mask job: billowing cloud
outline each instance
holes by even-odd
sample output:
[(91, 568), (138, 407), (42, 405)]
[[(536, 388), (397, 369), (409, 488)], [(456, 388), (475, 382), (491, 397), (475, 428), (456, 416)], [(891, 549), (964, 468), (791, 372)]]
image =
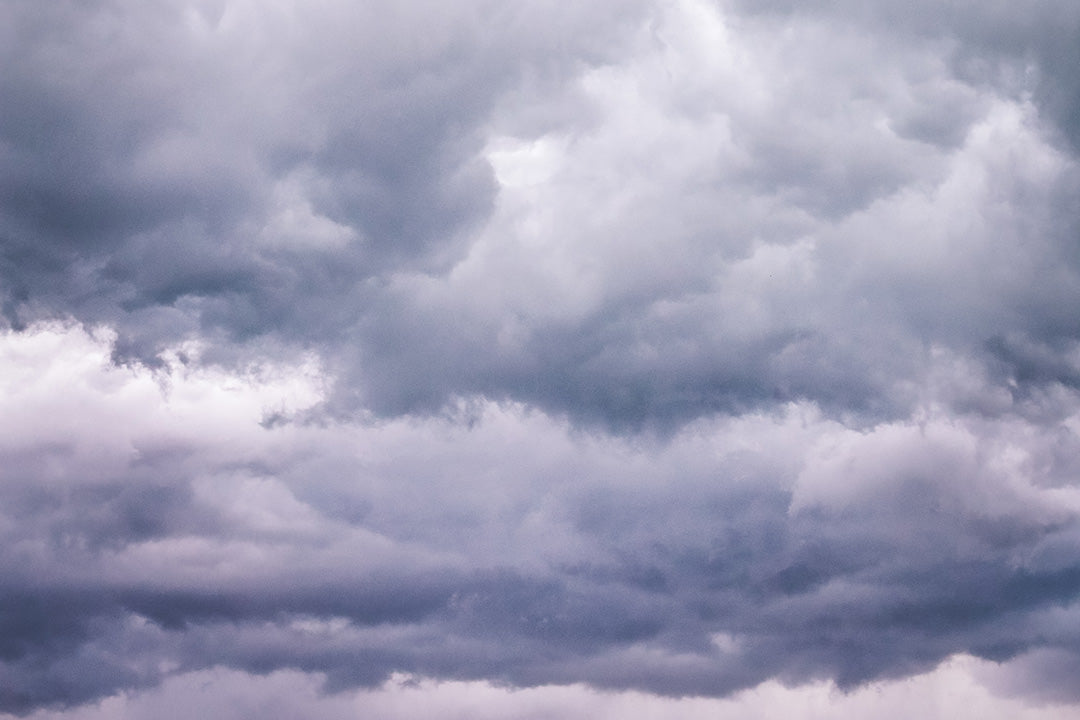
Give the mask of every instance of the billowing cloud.
[(252, 368), (244, 377), (201, 368), (173, 357), (158, 371), (109, 365), (111, 340), (73, 327), (40, 326), (5, 336), (4, 504), (4, 672), (8, 709), (82, 700), (156, 682), (171, 673), (224, 665), (251, 672), (289, 667), (323, 674), (330, 689), (382, 683), (392, 672), (523, 685), (578, 682), (668, 694), (721, 695), (777, 678), (793, 683), (831, 678), (847, 688), (875, 678), (927, 671), (956, 652), (1003, 660), (1041, 649), (1076, 653), (1075, 597), (1080, 588), (1074, 553), (1080, 497), (1075, 488), (1080, 407), (1059, 421), (1054, 432), (1025, 418), (938, 414), (853, 430), (806, 404), (695, 423), (665, 441), (582, 433), (563, 422), (519, 405), (461, 405), (454, 416), (342, 425), (297, 421), (327, 390), (318, 366)]
[(498, 706), (511, 687), (564, 716), (641, 697), (660, 708), (733, 709), (731, 696), (778, 706), (835, 686), (852, 714), (867, 683), (960, 676), (1001, 716), (1038, 703), (1077, 703), (1080, 495), (1080, 281), (1076, 83), (1062, 67), (1080, 45), (1080, 13), (1050, 0), (1023, 7), (924, 4), (637, 2), (566, 8), (553, 3), (158, 2), (139, 7), (105, 1), (49, 5), (10, 1), (0, 15), (0, 288), (0, 712), (83, 715), (146, 712), (191, 683), (210, 682), (221, 712), (255, 694), (293, 693), (329, 718), (390, 697), (478, 692)]

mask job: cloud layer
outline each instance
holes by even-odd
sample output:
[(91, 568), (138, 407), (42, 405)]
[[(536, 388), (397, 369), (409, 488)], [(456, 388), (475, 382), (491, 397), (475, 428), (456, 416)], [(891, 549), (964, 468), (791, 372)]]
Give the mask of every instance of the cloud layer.
[(555, 3), (199, 2), (37, 4), (13, 0), (0, 14), (0, 237), (0, 712), (76, 707), (138, 691), (147, 699), (210, 672), (228, 688), (273, 681), (347, 693), (406, 677), (453, 681), (452, 687), (583, 687), (658, 695), (724, 697), (766, 683), (833, 683), (844, 690), (930, 672), (953, 656), (969, 657), (986, 689), (1017, 702), (1075, 703), (1079, 652), (1080, 289), (1077, 82), (1066, 69), (1080, 44), (1080, 11), (1050, 0), (1019, 8), (974, 3), (930, 4), (631, 2), (567, 9)]

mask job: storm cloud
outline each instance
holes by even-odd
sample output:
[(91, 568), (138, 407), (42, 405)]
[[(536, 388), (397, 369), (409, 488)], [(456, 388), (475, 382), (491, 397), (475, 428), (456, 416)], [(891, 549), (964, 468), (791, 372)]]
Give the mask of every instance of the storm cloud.
[[(224, 717), (256, 696), (292, 698), (257, 710), (265, 717), (415, 714), (423, 697), (472, 713), (459, 699), (476, 692), (510, 717), (541, 711), (574, 718), (624, 702), (647, 714), (756, 711), (777, 718), (829, 686), (837, 716), (867, 714), (861, 692), (873, 682), (949, 683), (1000, 717), (1080, 703), (1080, 319), (1078, 60), (1080, 13), (1069, 4), (633, 1), (568, 8), (556, 3), (165, 0), (146, 4), (6, 1), (0, 16), (0, 712), (46, 717), (155, 716), (198, 683), (213, 689), (193, 704)], [(890, 689), (902, 706), (957, 716)]]

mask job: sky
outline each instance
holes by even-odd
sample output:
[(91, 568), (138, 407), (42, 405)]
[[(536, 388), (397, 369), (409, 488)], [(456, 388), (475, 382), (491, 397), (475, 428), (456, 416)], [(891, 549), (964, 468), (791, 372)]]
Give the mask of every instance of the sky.
[(0, 718), (46, 720), (213, 718), (628, 718), (1071, 718), (1080, 713), (1080, 68), (1080, 5), (1070, 0), (593, 0), (394, 0), (0, 0)]

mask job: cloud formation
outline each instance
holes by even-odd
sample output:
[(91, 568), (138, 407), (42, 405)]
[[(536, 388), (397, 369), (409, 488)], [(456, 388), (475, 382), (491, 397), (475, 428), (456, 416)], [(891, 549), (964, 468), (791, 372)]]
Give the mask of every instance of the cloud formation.
[(515, 3), (161, 1), (138, 8), (110, 1), (42, 5), (14, 0), (0, 11), (0, 228), (0, 712), (87, 714), (97, 701), (149, 703), (208, 673), (224, 695), (265, 683), (379, 694), (403, 678), (475, 688), (571, 686), (585, 708), (595, 692), (722, 698), (753, 688), (828, 682), (846, 691), (968, 663), (999, 704), (1077, 703), (1080, 511), (1080, 286), (1076, 82), (1062, 65), (1080, 45), (1080, 14), (1061, 1), (1012, 7), (767, 2)]
[(246, 378), (173, 364), (158, 373), (109, 365), (110, 340), (56, 325), (5, 336), (5, 437), (4, 670), (8, 709), (84, 701), (183, 672), (221, 665), (256, 673), (287, 667), (323, 674), (330, 690), (382, 683), (391, 672), (526, 685), (578, 682), (668, 694), (722, 695), (775, 678), (797, 683), (830, 678), (848, 688), (876, 678), (928, 671), (947, 656), (965, 651), (1001, 661), (1043, 648), (1075, 653), (1076, 538), (1076, 410), (1054, 432), (1024, 418), (937, 415), (853, 430), (806, 404), (698, 423), (663, 441), (578, 433), (563, 422), (520, 406), (482, 405), (458, 417), (324, 425), (274, 421), (319, 403), (318, 367), (264, 368)]

